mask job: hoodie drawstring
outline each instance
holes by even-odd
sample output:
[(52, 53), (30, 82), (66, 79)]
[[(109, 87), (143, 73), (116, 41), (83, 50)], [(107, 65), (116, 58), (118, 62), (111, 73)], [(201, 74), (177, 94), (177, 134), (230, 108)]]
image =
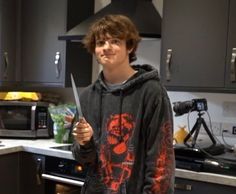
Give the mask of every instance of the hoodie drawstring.
[(123, 137), (122, 122), (122, 112), (123, 98), (123, 91), (121, 88), (120, 92), (120, 96), (119, 94), (120, 99), (119, 110), (119, 123), (120, 137), (119, 136), (120, 143), (122, 141)]
[(103, 91), (103, 87), (100, 91), (99, 97), (99, 101), (98, 114), (99, 114), (98, 117), (99, 121), (98, 119), (98, 126), (99, 134), (98, 132), (99, 137), (98, 135), (99, 139), (99, 142), (101, 140), (102, 130), (102, 104), (103, 98), (102, 100)]

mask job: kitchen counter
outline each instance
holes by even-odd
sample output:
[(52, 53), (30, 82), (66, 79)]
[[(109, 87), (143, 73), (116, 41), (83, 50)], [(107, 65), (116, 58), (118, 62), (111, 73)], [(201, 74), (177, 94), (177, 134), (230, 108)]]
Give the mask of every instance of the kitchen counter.
[[(55, 143), (54, 139), (45, 139), (29, 140), (7, 139), (0, 139), (1, 143), (0, 145), (5, 145), (0, 147), (0, 155), (1, 155), (18, 152), (23, 151), (32, 153), (45, 155), (63, 158), (69, 159), (73, 159), (72, 153), (70, 151), (66, 151), (50, 148), (53, 147), (65, 145), (69, 145), (67, 144), (63, 144)], [(180, 169), (177, 168), (175, 172), (176, 176), (176, 177), (205, 182), (220, 184), (236, 187), (236, 177), (232, 176), (218, 174), (202, 172), (197, 172), (188, 170)]]
[(32, 153), (45, 155), (50, 156), (61, 157), (59, 158), (73, 159), (72, 153), (68, 151), (66, 151), (54, 149), (52, 147), (60, 146), (65, 145), (69, 145), (67, 144), (60, 144), (55, 142), (54, 139), (45, 139), (29, 140), (9, 139), (0, 139), (1, 143), (0, 145), (2, 145), (4, 146), (0, 146), (0, 155), (6, 154), (23, 151)]

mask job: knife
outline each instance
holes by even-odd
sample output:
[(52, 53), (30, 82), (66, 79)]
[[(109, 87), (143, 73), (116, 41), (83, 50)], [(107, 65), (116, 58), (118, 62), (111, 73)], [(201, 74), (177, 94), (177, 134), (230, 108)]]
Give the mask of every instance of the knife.
[(77, 88), (75, 84), (75, 83), (72, 73), (71, 74), (71, 80), (73, 92), (75, 100), (77, 110), (79, 115), (79, 119), (82, 119), (83, 117), (83, 115), (80, 102)]

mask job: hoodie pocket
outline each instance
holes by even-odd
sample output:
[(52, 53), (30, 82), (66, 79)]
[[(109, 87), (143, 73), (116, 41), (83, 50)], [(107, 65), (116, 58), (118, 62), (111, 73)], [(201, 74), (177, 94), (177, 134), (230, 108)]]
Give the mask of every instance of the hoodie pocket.
[(89, 177), (86, 183), (83, 191), (82, 194), (103, 194), (105, 189), (104, 186), (100, 180), (96, 177)]

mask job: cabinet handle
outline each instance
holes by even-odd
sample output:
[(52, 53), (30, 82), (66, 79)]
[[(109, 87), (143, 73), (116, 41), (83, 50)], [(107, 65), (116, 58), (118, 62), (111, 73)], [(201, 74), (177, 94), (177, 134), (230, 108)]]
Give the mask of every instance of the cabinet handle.
[(8, 75), (9, 60), (8, 57), (8, 52), (4, 52), (4, 65), (5, 63), (4, 68), (4, 77), (3, 75), (4, 79), (7, 79)]
[(166, 66), (166, 80), (169, 81), (171, 80), (171, 74), (170, 70), (171, 66), (172, 50), (173, 49), (168, 49), (167, 51)]
[(231, 61), (230, 76), (231, 83), (232, 82), (236, 82), (236, 66), (235, 68), (236, 64), (235, 62), (236, 58), (236, 48), (233, 48), (232, 50)]
[(41, 185), (42, 183), (42, 162), (41, 158), (37, 158), (36, 174), (36, 177), (37, 185)]
[(174, 184), (174, 188), (177, 190), (181, 190), (190, 191), (192, 190), (192, 185), (186, 184)]
[(56, 68), (56, 78), (59, 78), (60, 76), (61, 71), (60, 60), (61, 56), (60, 52), (56, 52), (55, 59), (54, 64), (55, 62)]

